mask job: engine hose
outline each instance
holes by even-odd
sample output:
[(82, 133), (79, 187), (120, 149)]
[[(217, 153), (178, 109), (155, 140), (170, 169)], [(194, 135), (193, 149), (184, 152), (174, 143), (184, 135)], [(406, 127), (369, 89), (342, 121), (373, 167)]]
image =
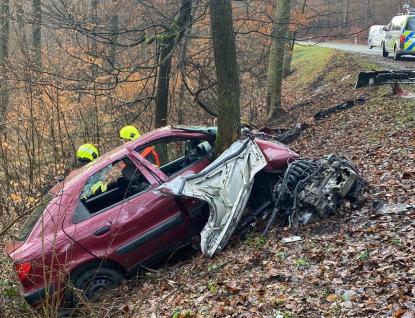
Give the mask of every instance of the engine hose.
[(306, 159), (304, 160), (299, 160), (295, 162), (297, 166), (298, 166), (304, 170), (313, 170), (317, 168), (318, 167), (318, 163)]
[(293, 176), (297, 179), (300, 179), (301, 177), (304, 173), (305, 172), (301, 169), (302, 170), (298, 169), (291, 169), (293, 170), (289, 172), (293, 175), (295, 175)]
[[(297, 198), (298, 194), (303, 188), (303, 183), (307, 181), (313, 175), (318, 172), (319, 165), (313, 161), (307, 160), (297, 160), (290, 164), (285, 173), (280, 187), (278, 193), (274, 190), (273, 195), (275, 195), (275, 205), (267, 224), (263, 236), (266, 237), (270, 228), (275, 221), (277, 215), (280, 209), (283, 208), (285, 200), (287, 199), (287, 194), (292, 198), (291, 202), (291, 206), (294, 205), (294, 208), (297, 204)], [(292, 213), (288, 213), (290, 227), (293, 222), (295, 217), (295, 207)]]
[(277, 201), (271, 214), (270, 219), (269, 219), (265, 229), (263, 233), (263, 234), (264, 239), (267, 235), (270, 228), (275, 221), (277, 214), (280, 208), (280, 202), (281, 196), (279, 196)]
[(288, 178), (289, 178), (287, 186), (288, 186), (291, 187), (289, 186), (293, 187), (295, 186), (299, 179), (294, 176), (291, 173)]

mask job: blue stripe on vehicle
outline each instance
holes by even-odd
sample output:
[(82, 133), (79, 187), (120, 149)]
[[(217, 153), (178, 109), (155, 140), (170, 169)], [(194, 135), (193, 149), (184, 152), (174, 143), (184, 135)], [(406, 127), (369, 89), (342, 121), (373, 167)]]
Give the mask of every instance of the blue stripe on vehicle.
[(405, 42), (407, 42), (414, 36), (415, 32), (410, 32), (409, 34), (405, 35)]
[(405, 50), (413, 50), (414, 46), (415, 48), (415, 43), (413, 43)]

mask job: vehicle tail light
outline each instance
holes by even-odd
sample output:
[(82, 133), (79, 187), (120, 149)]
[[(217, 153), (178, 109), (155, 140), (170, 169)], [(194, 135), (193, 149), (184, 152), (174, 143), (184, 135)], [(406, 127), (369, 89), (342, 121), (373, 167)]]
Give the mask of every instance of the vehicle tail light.
[(400, 43), (404, 43), (405, 41), (405, 37), (406, 36), (402, 35), (400, 37)]
[(31, 268), (31, 264), (29, 263), (24, 263), (22, 264), (17, 264), (15, 265), (15, 269), (20, 280), (21, 281), (23, 281), (27, 276)]

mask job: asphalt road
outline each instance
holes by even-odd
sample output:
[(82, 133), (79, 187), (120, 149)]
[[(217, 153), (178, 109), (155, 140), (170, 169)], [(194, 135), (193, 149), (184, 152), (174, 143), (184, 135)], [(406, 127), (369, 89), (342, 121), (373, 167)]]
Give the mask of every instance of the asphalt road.
[(369, 61), (374, 63), (380, 66), (381, 68), (389, 70), (393, 69), (398, 70), (415, 69), (415, 56), (406, 55), (401, 57), (401, 60), (395, 61), (391, 52), (388, 58), (384, 58), (382, 55), (382, 49), (379, 47), (375, 47), (371, 49), (368, 48), (368, 45), (357, 44), (351, 43), (329, 42), (317, 43), (305, 41), (302, 41), (298, 44), (305, 45), (314, 45), (336, 49), (350, 52), (356, 54), (364, 54)]
[(319, 46), (332, 48), (336, 49), (350, 52), (355, 53), (361, 53), (371, 55), (377, 55), (382, 56), (382, 49), (379, 47), (375, 47), (371, 49), (368, 48), (368, 45), (357, 44), (351, 43), (347, 43), (325, 42), (319, 43), (302, 41), (297, 43), (304, 45), (315, 45)]
[(320, 43), (319, 46), (327, 47), (337, 49), (354, 53), (361, 53), (371, 55), (377, 55), (382, 56), (382, 49), (379, 47), (375, 47), (371, 49), (369, 49), (368, 45), (355, 44), (341, 43)]

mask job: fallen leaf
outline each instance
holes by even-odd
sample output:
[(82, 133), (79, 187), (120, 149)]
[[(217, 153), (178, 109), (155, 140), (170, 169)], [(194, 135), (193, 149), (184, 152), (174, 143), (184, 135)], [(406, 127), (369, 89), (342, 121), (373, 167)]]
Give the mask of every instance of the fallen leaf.
[(405, 179), (410, 179), (415, 177), (415, 173), (411, 171), (407, 171), (403, 173), (402, 178)]
[(327, 296), (326, 300), (330, 302), (334, 302), (335, 301), (340, 297), (336, 294), (331, 294)]

